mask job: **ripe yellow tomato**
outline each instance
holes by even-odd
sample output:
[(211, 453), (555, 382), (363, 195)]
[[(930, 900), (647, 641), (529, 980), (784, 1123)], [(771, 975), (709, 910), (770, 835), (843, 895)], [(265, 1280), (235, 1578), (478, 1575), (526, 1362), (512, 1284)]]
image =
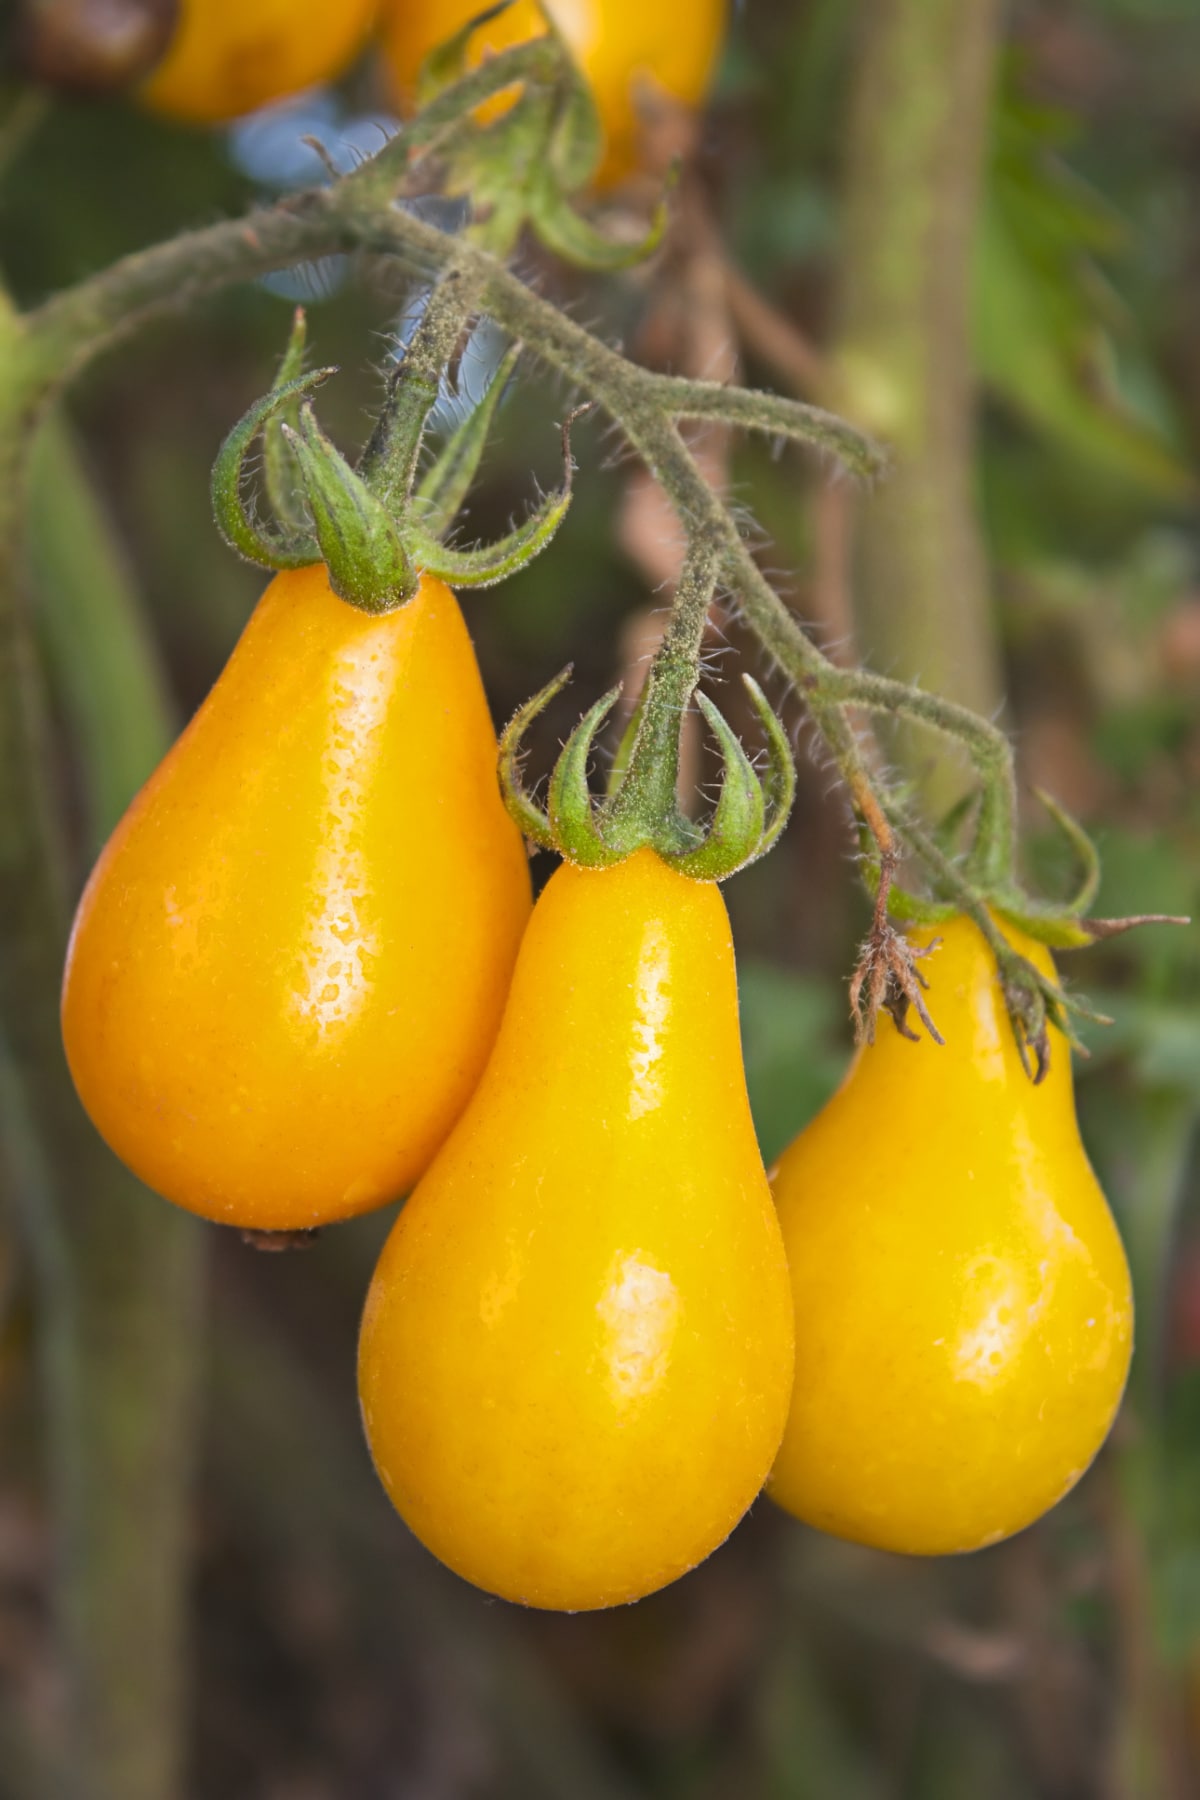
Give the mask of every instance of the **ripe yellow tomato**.
[(179, 120), (199, 124), (219, 124), (339, 75), (363, 46), (376, 14), (377, 0), (199, 0), (182, 0), (180, 20), (164, 58), (141, 91), (141, 98), (155, 110)]
[(131, 806), (104, 851), (79, 905), (65, 975), (62, 1030), (79, 1096), (109, 1144), (154, 1190), (212, 1220), (265, 1230), (307, 1228), (361, 1213), (405, 1191), (422, 1172), (469, 1097), (488, 1056), (531, 901), (526, 854), (498, 793), (495, 738), (470, 640), (454, 595), (429, 577), (405, 607), (372, 618), (337, 599), (320, 565), (274, 578), (205, 705)]
[[(685, 8), (656, 0), (549, 0), (548, 10), (591, 84), (606, 135), (606, 155), (598, 178), (602, 185), (613, 184), (639, 168), (642, 125), (638, 96), (643, 82), (691, 109), (700, 106), (709, 88), (726, 27), (728, 0), (691, 0)], [(400, 104), (410, 108), (420, 68), (428, 54), (482, 10), (475, 0), (384, 0), (381, 23), (384, 52)], [(510, 8), (477, 32), (471, 44), (474, 60), (525, 41), (545, 29), (534, 0), (516, 0)]]
[[(992, 958), (976, 925), (961, 916), (940, 930), (942, 944), (925, 960), (930, 1009), (947, 1043), (909, 1042), (888, 1026), (857, 1057), (841, 1090), (783, 1154), (772, 1178), (792, 1271), (800, 1377), (769, 1492), (785, 1508), (828, 1532), (897, 1552), (938, 1554), (974, 1550), (1025, 1527), (1068, 1492), (1100, 1449), (1123, 1392), (1132, 1346), (1132, 1290), (1121, 1240), (1080, 1141), (1074, 1107), (1069, 1045), (1054, 1031), (1049, 1076), (1035, 1088), (1021, 1067)], [(1005, 928), (1012, 944), (1045, 971), (1053, 970), (1048, 952), (1016, 930)]]
[(360, 1340), (359, 1376), (365, 1426), (378, 1471), (397, 1509), (428, 1548), (469, 1581), (513, 1601), (571, 1611), (634, 1600), (682, 1575), (723, 1541), (758, 1492), (778, 1447), (792, 1382), (792, 1322), (784, 1252), (750, 1118), (739, 1045), (735, 974), (727, 915), (716, 887), (688, 880), (646, 849), (605, 871), (560, 867), (539, 901), (522, 946), (499, 1039), (472, 1103), (393, 1227), (369, 1291)]

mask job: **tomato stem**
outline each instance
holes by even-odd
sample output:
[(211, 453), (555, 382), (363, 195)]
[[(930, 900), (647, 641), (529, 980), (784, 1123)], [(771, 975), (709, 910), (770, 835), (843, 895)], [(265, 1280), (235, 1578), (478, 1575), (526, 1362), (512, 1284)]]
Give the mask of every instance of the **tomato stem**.
[(609, 803), (606, 818), (606, 839), (617, 848), (653, 840), (662, 848), (685, 850), (695, 847), (699, 833), (680, 811), (678, 796), (681, 727), (700, 677), (700, 653), (717, 580), (719, 556), (704, 537), (692, 540), (674, 599), (668, 624), (645, 680), (624, 774)]
[[(600, 404), (657, 478), (680, 516), (690, 543), (704, 544), (715, 582), (735, 594), (749, 628), (804, 701), (883, 865), (901, 851), (923, 869), (936, 898), (985, 911), (990, 896), (1023, 904), (1013, 873), (1016, 806), (1011, 747), (1001, 731), (976, 715), (904, 684), (834, 666), (808, 637), (759, 569), (733, 515), (709, 486), (681, 434), (682, 420), (710, 419), (812, 445), (863, 478), (881, 474), (887, 461), (877, 444), (831, 413), (775, 395), (667, 376), (638, 368), (513, 275), (491, 250), (507, 253), (522, 219), (550, 221), (549, 235), (566, 259), (588, 264), (596, 247), (533, 192), (544, 173), (529, 148), (540, 130), (547, 145), (545, 159), (565, 192), (583, 164), (587, 130), (570, 146), (561, 129), (572, 99), (559, 45), (549, 35), (497, 56), (441, 92), (376, 157), (337, 183), (285, 197), (276, 206), (126, 258), (24, 316), (20, 345), (20, 375), (34, 404), (88, 364), (99, 351), (184, 295), (189, 297), (316, 256), (354, 249), (398, 260), (427, 279), (451, 273), (477, 309)], [(874, 711), (914, 719), (964, 744), (977, 772), (979, 795), (973, 846), (964, 862), (947, 854), (891, 790), (861, 714)], [(426, 186), (433, 157), (448, 155), (476, 205), (476, 220), (466, 235), (451, 235), (395, 201), (415, 181)], [(396, 482), (411, 482), (416, 419), (426, 417), (431, 391), (415, 381), (397, 428)], [(476, 127), (473, 111), (489, 96), (516, 85), (523, 97), (498, 129)], [(431, 354), (443, 348), (455, 321), (449, 296), (444, 317), (427, 332)], [(502, 181), (504, 156), (517, 157), (514, 193)], [(660, 804), (670, 780), (669, 759), (655, 774)], [(665, 684), (677, 707), (682, 675), (676, 671)], [(666, 701), (649, 737), (663, 738)], [(618, 833), (632, 797), (613, 809)]]
[(392, 510), (404, 510), (416, 484), (421, 448), (428, 420), (473, 314), (482, 282), (477, 271), (451, 266), (430, 291), (413, 334), (402, 350), (377, 422), (359, 464), (359, 471), (377, 497)]

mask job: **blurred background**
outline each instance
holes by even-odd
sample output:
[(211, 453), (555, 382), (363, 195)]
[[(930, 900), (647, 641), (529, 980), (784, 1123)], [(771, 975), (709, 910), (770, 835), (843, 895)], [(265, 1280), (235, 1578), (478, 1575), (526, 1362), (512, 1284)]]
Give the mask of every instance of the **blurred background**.
[[(1079, 1488), (1032, 1531), (964, 1560), (906, 1561), (825, 1539), (760, 1502), (723, 1550), (664, 1594), (607, 1615), (539, 1616), (485, 1598), (446, 1573), (407, 1535), (374, 1479), (357, 1421), (353, 1350), (360, 1300), (390, 1213), (326, 1233), (304, 1253), (265, 1256), (138, 1193), (97, 1194), (84, 1400), (122, 1445), (129, 1485), (76, 1498), (120, 1572), (90, 1596), (122, 1747), (105, 1749), (123, 1800), (972, 1800), (1182, 1800), (1200, 1789), (1200, 941), (1196, 931), (1149, 930), (1074, 959), (1067, 974), (1115, 1019), (1077, 1069), (1084, 1135), (1128, 1242), (1140, 1304), (1136, 1370), (1113, 1440)], [(758, 521), (763, 561), (824, 644), (995, 713), (1018, 743), (1031, 872), (1053, 893), (1071, 881), (1031, 790), (1048, 789), (1093, 831), (1104, 858), (1103, 913), (1200, 912), (1200, 334), (1200, 11), (1193, 0), (749, 0), (734, 14), (707, 113), (694, 128), (668, 246), (647, 270), (597, 283), (522, 254), (521, 270), (646, 362), (744, 380), (835, 405), (896, 447), (887, 487), (858, 491), (809, 455), (710, 436), (699, 445), (715, 478)], [(269, 383), (299, 298), (318, 360), (343, 369), (321, 396), (323, 423), (348, 451), (363, 441), (381, 370), (420, 293), (395, 270), (333, 261), (233, 291), (153, 328), (102, 362), (42, 440), (33, 493), (31, 580), (52, 725), (51, 772), (69, 826), (73, 891), (128, 797), (215, 678), (263, 583), (219, 542), (208, 505), (208, 471), (224, 433)], [(186, 128), (119, 98), (50, 98), (4, 136), (0, 220), (4, 280), (25, 305), (132, 249), (322, 176), (301, 135), (315, 132), (343, 166), (374, 145), (395, 104), (371, 52), (336, 86), (216, 129)], [(739, 951), (748, 1078), (765, 1158), (772, 1158), (829, 1094), (850, 1055), (846, 984), (866, 918), (845, 806), (775, 682), (801, 750), (801, 801), (782, 847), (727, 888)], [(577, 433), (578, 497), (552, 553), (466, 607), (498, 721), (570, 658), (588, 697), (638, 666), (674, 561), (653, 490), (590, 420)], [(59, 1794), (64, 1670), (50, 1599), (54, 1559), (38, 1358), (56, 1328), (10, 1198), (44, 1150), (7, 1113), (0, 1211), (0, 1800)], [(566, 391), (527, 367), (508, 396), (468, 523), (491, 534), (553, 477)], [(897, 740), (893, 753), (934, 799), (957, 781), (924, 742)], [(718, 674), (762, 663), (732, 620), (713, 630)], [(540, 730), (547, 761), (579, 705), (570, 694)], [(649, 177), (607, 200), (619, 226), (654, 190)], [(495, 352), (484, 333), (463, 362), (467, 395)]]

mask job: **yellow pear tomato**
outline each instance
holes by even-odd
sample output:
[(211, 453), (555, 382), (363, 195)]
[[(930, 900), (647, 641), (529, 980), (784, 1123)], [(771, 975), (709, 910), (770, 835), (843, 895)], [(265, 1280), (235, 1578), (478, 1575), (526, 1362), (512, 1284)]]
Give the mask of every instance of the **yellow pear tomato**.
[(179, 22), (163, 59), (140, 92), (144, 102), (156, 111), (187, 123), (216, 125), (340, 75), (364, 44), (377, 10), (377, 0), (209, 0), (182, 0)]
[(471, 643), (453, 593), (429, 577), (403, 608), (372, 618), (336, 597), (322, 565), (280, 574), (270, 583), (211, 695), (127, 812), (101, 856), (78, 908), (66, 967), (62, 1019), (67, 1056), (82, 1101), (109, 1144), (151, 1188), (212, 1220), (265, 1230), (315, 1227), (373, 1208), (406, 1190), (423, 1171), (469, 1097), (488, 1056), (531, 901), (526, 852), (497, 791), (495, 739)]
[[(932, 1554), (975, 1550), (1023, 1528), (1063, 1497), (1086, 1470), (1109, 1430), (1125, 1384), (1132, 1346), (1132, 1291), (1122, 1244), (1081, 1142), (1074, 1107), (1069, 1045), (1054, 1030), (1050, 1074), (1035, 1088), (1021, 1067), (993, 959), (977, 926), (962, 916), (940, 929), (941, 943), (924, 962), (931, 1013), (947, 1042), (907, 1041), (888, 1025), (856, 1058), (840, 1091), (782, 1155), (772, 1179), (792, 1272), (800, 1378), (769, 1492), (781, 1505), (824, 1531), (893, 1551)], [(1015, 929), (1005, 928), (1011, 943), (1043, 970), (1053, 971), (1049, 952)]]
[[(728, 0), (693, 0), (685, 8), (655, 0), (548, 0), (548, 11), (590, 81), (606, 136), (606, 153), (598, 178), (602, 186), (618, 182), (639, 167), (642, 124), (639, 94), (643, 84), (692, 109), (700, 106), (710, 86), (726, 28)], [(421, 66), (428, 54), (483, 10), (475, 0), (384, 0), (381, 22), (383, 48), (400, 104), (410, 108)], [(535, 0), (519, 0), (475, 33), (471, 47), (474, 60), (526, 41), (545, 28)]]
[(504, 1022), (483, 1079), (463, 1117), (397, 1220), (370, 1287), (360, 1339), (359, 1382), (366, 1430), (379, 1475), (402, 1516), (433, 1553), (474, 1584), (517, 1602), (572, 1611), (638, 1599), (684, 1573), (722, 1542), (759, 1491), (778, 1447), (792, 1382), (792, 1322), (785, 1256), (750, 1118), (741, 1058), (734, 965), (727, 915), (718, 890), (673, 871), (651, 850), (602, 871), (560, 867), (539, 900), (520, 952)]

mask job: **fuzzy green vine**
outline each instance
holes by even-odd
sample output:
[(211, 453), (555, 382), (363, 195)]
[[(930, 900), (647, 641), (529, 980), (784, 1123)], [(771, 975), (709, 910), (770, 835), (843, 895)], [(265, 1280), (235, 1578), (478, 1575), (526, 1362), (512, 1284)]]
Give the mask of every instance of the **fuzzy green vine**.
[[(431, 73), (432, 96), (415, 120), (358, 170), (254, 212), (128, 257), (12, 322), (3, 402), (10, 454), (50, 398), (105, 349), (158, 313), (233, 282), (339, 251), (392, 260), (435, 285), (360, 466), (353, 470), (321, 433), (306, 397), (327, 372), (299, 374), (302, 351), (293, 343), (276, 391), (231, 436), (216, 481), (219, 522), (237, 549), (274, 568), (323, 556), (346, 599), (375, 609), (403, 603), (422, 568), (460, 584), (495, 580), (549, 543), (570, 499), (570, 455), (563, 486), (502, 544), (462, 551), (445, 538), (478, 460), (494, 399), (466, 424), (423, 483), (418, 476), (422, 436), (440, 383), (473, 317), (489, 314), (528, 355), (564, 376), (609, 417), (667, 492), (688, 538), (687, 570), (608, 797), (595, 804), (587, 788), (587, 751), (615, 696), (592, 706), (552, 778), (548, 813), (538, 810), (517, 783), (517, 738), (533, 713), (526, 707), (505, 740), (502, 761), (514, 811), (531, 837), (598, 864), (650, 842), (692, 874), (720, 878), (769, 846), (787, 818), (792, 767), (773, 714), (753, 689), (771, 751), (762, 780), (706, 695), (698, 700), (721, 745), (726, 773), (720, 800), (704, 831), (679, 810), (675, 796), (678, 719), (698, 687), (701, 631), (715, 590), (731, 595), (760, 644), (802, 698), (864, 829), (864, 868), (877, 904), (852, 991), (861, 1035), (886, 1007), (902, 1027), (909, 1003), (927, 1023), (913, 951), (891, 921), (969, 912), (993, 948), (1021, 1053), (1035, 1079), (1046, 1072), (1052, 1024), (1067, 1033), (1086, 1008), (1006, 943), (997, 916), (1060, 948), (1088, 943), (1133, 921), (1089, 921), (1094, 857), (1080, 829), (1056, 807), (1050, 812), (1086, 865), (1079, 894), (1059, 905), (1027, 895), (1016, 874), (1016, 790), (1010, 744), (998, 729), (964, 708), (895, 681), (833, 665), (806, 635), (759, 569), (734, 517), (702, 476), (681, 428), (710, 420), (808, 445), (864, 480), (886, 472), (882, 448), (829, 412), (775, 395), (657, 374), (638, 367), (564, 314), (505, 267), (504, 256), (524, 228), (580, 267), (613, 268), (654, 247), (662, 221), (641, 245), (611, 244), (575, 203), (600, 141), (585, 88), (552, 36), (501, 54), (467, 75), (458, 39)], [(871, 712), (918, 722), (963, 746), (978, 779), (969, 847), (955, 854), (882, 775), (865, 718)], [(269, 487), (283, 516), (268, 528), (254, 522), (240, 498), (243, 457), (256, 431), (266, 432)], [(435, 187), (472, 195), (472, 222), (458, 236), (441, 231), (403, 203)], [(519, 81), (522, 98), (497, 123), (481, 128), (472, 118), (479, 102)], [(897, 886), (902, 865), (922, 880), (920, 896)], [(287, 516), (293, 490), (304, 495), (303, 517)]]

